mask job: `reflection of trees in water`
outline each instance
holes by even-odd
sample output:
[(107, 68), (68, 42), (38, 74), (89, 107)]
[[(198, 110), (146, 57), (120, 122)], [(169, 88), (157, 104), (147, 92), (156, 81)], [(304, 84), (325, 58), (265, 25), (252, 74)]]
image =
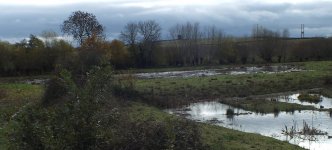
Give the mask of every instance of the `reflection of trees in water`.
[(234, 114), (235, 116), (234, 110), (232, 108), (228, 108), (226, 111), (226, 115), (229, 120), (233, 120), (234, 118)]
[(279, 109), (277, 112), (275, 109), (274, 113), (274, 117), (277, 118), (279, 116), (280, 112)]

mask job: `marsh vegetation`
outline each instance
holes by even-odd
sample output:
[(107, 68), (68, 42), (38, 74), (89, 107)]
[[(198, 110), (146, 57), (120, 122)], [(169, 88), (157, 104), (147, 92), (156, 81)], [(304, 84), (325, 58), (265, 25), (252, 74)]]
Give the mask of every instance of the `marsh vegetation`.
[(316, 94), (300, 93), (300, 95), (298, 97), (299, 100), (302, 101), (312, 103), (316, 103), (316, 104), (322, 101), (321, 97), (320, 96)]

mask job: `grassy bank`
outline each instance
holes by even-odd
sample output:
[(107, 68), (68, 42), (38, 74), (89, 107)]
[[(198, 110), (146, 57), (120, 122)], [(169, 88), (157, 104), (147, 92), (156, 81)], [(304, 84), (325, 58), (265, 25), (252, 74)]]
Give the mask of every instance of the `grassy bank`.
[[(30, 103), (34, 103), (40, 100), (44, 90), (44, 87), (40, 85), (35, 85), (19, 83), (1, 83), (0, 86), (0, 149), (6, 149), (6, 145), (7, 139), (6, 141), (5, 133), (8, 127), (9, 127), (8, 123), (10, 122), (11, 116), (15, 114), (17, 112), (25, 105)], [(3, 79), (1, 80), (5, 80), (9, 81), (7, 79)]]
[[(242, 132), (233, 130), (218, 126), (201, 123), (197, 123), (202, 134), (202, 138), (204, 143), (208, 145), (209, 148), (217, 150), (222, 149), (301, 149), (300, 147), (281, 141), (271, 138), (263, 136), (257, 134), (247, 133)], [(159, 121), (165, 121), (175, 117), (168, 114), (154, 107), (139, 103), (133, 103), (128, 107), (126, 108), (132, 119), (142, 120), (151, 119)]]
[(23, 106), (29, 103), (33, 103), (40, 100), (44, 90), (44, 87), (41, 85), (35, 85), (20, 83), (2, 83), (4, 84), (0, 84), (0, 104), (1, 120), (3, 121), (7, 121), (9, 120), (11, 115), (12, 115), (17, 111)]
[(326, 80), (331, 77), (332, 61), (324, 61), (320, 62), (316, 62), (294, 63), (303, 67), (308, 71), (297, 72), (279, 73), (268, 74), (264, 73), (241, 75), (224, 75), (205, 77), (181, 78), (142, 79), (138, 80), (137, 79), (135, 88), (137, 92), (149, 99), (153, 99), (153, 102), (160, 106), (171, 107), (178, 105), (190, 103), (199, 99), (204, 99), (224, 97), (244, 97), (252, 95), (259, 95), (273, 93), (283, 92), (314, 88), (326, 86)]
[(226, 104), (231, 106), (258, 113), (278, 113), (282, 111), (291, 112), (293, 112), (297, 110), (316, 110), (316, 108), (312, 106), (306, 106), (298, 104), (294, 104), (283, 102), (277, 102), (268, 100), (260, 99), (248, 99), (240, 100), (228, 99), (227, 99), (220, 100), (221, 103)]

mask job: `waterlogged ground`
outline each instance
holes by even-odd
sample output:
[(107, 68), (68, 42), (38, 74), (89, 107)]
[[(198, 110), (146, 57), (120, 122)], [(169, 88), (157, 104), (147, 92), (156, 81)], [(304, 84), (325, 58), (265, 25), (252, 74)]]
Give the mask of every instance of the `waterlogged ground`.
[(243, 74), (264, 73), (278, 73), (289, 72), (293, 72), (304, 71), (298, 67), (299, 66), (262, 66), (242, 67), (226, 67), (222, 69), (208, 69), (202, 70), (182, 71), (178, 71), (160, 72), (144, 73), (140, 73), (134, 74), (136, 77), (144, 79), (161, 78), (169, 78), (180, 77), (184, 78), (191, 77), (202, 77), (206, 76), (223, 75), (238, 75)]
[(281, 95), (277, 97), (276, 98), (277, 101), (282, 102), (292, 103), (304, 105), (309, 106), (314, 106), (314, 107), (319, 109), (322, 108), (328, 109), (332, 108), (332, 98), (327, 97), (320, 95), (319, 94), (320, 100), (321, 101), (317, 103), (313, 103), (302, 101), (301, 102), (298, 98), (300, 94), (301, 93), (294, 93), (296, 94), (285, 95)]
[[(246, 132), (256, 133), (267, 136), (275, 138), (281, 140), (285, 140), (305, 148), (313, 150), (329, 150), (332, 146), (332, 140), (330, 136), (332, 135), (332, 118), (330, 113), (325, 111), (314, 111), (310, 110), (304, 111), (296, 111), (292, 113), (281, 112), (272, 114), (260, 114), (251, 112), (236, 108), (217, 102), (201, 102), (199, 103), (193, 103), (188, 106), (181, 109), (170, 109), (166, 111), (172, 114), (175, 114), (187, 117), (187, 118), (201, 122), (206, 122), (215, 124), (229, 128)], [(301, 136), (299, 135), (292, 138), (281, 133), (285, 126), (289, 127), (287, 128), (295, 127), (297, 131), (303, 128), (303, 122), (305, 122), (311, 127), (317, 128), (319, 130), (327, 133), (327, 135), (311, 136)], [(227, 109), (231, 109), (234, 111), (234, 115), (226, 115)]]
[(25, 84), (38, 85), (44, 85), (49, 81), (50, 77), (49, 75), (42, 75), (40, 76), (30, 76), (14, 77), (6, 77), (0, 78), (0, 84), (9, 83)]

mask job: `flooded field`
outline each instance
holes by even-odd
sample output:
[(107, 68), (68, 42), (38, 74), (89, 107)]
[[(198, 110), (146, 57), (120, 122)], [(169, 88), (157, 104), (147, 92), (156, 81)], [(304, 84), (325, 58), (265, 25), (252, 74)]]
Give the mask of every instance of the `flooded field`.
[[(311, 150), (326, 150), (332, 148), (332, 117), (329, 112), (321, 111), (296, 111), (292, 113), (280, 112), (276, 114), (260, 114), (251, 112), (236, 108), (217, 102), (201, 102), (199, 103), (194, 103), (181, 109), (172, 109), (166, 110), (167, 112), (185, 117), (196, 121), (216, 124), (228, 128), (246, 132), (256, 133), (292, 143)], [(292, 136), (283, 134), (286, 128), (288, 130), (292, 128), (296, 133), (301, 131), (304, 128), (305, 124), (318, 131), (323, 134), (317, 135), (303, 135), (298, 134)]]
[(294, 72), (301, 71), (303, 70), (296, 66), (255, 66), (251, 67), (231, 67), (220, 69), (211, 69), (201, 70), (183, 71), (179, 71), (161, 72), (145, 73), (141, 73), (133, 74), (139, 78), (149, 79), (152, 78), (169, 78), (180, 77), (184, 78), (191, 77), (202, 77), (206, 76), (223, 75), (229, 75), (227, 74), (234, 75), (246, 74), (261, 73), (273, 73)]

